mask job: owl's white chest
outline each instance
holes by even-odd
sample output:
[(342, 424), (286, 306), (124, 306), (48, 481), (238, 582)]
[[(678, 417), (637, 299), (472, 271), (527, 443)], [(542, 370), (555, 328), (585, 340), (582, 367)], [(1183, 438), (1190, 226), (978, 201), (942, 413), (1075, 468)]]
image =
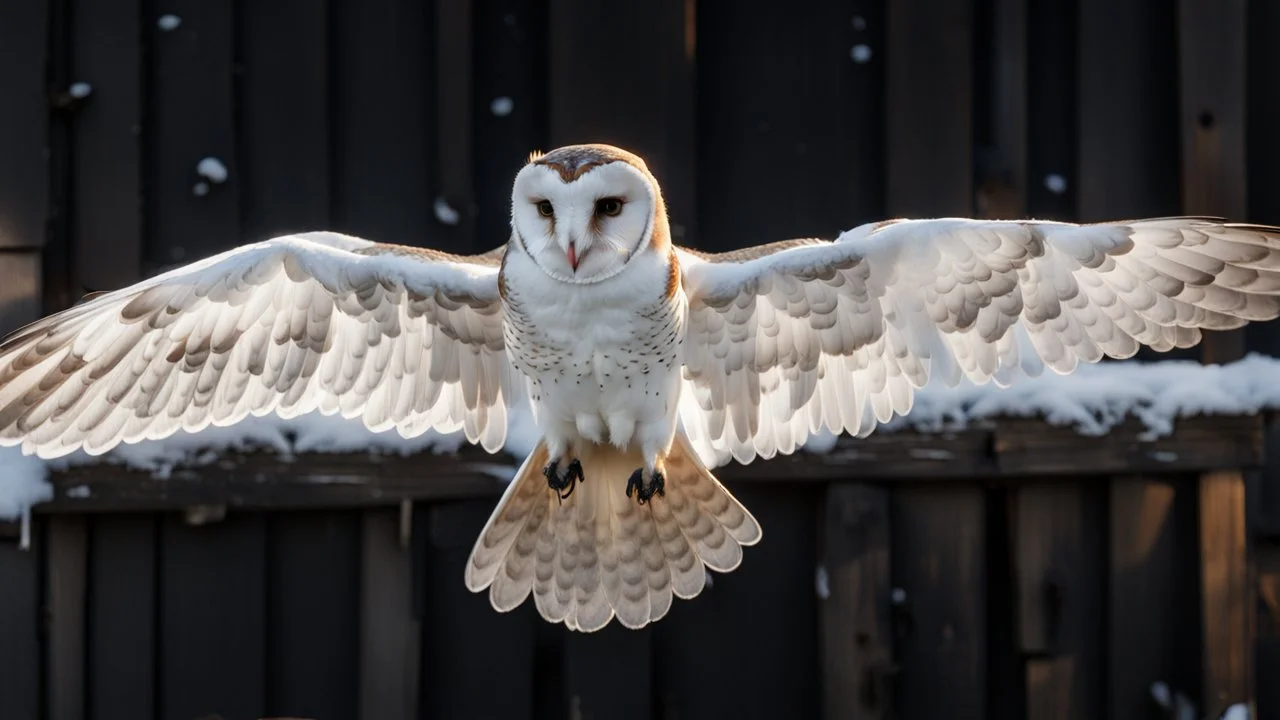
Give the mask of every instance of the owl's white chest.
[(504, 330), (507, 353), (515, 367), (529, 379), (535, 415), (541, 430), (550, 438), (570, 443), (579, 439), (627, 446), (637, 441), (648, 445), (647, 436), (673, 430), (679, 387), (686, 308), (682, 294), (666, 296), (668, 269), (660, 257), (637, 256), (621, 274), (603, 282), (578, 285), (563, 283), (542, 273), (527, 256), (514, 254), (507, 261)]

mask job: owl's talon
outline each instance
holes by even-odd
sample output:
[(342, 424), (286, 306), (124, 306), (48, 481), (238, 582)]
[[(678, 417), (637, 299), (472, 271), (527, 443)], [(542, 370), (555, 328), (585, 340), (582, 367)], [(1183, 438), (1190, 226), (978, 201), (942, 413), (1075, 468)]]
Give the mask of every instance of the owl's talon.
[(549, 489), (555, 492), (561, 501), (570, 497), (578, 481), (585, 481), (580, 461), (574, 457), (568, 464), (562, 477), (558, 469), (559, 461), (554, 459), (544, 467), (543, 473), (547, 480)]
[(645, 468), (640, 468), (633, 472), (628, 481), (626, 488), (626, 496), (630, 498), (634, 490), (638, 504), (644, 505), (655, 495), (664, 496), (665, 481), (661, 471), (654, 471), (648, 483), (644, 483)]

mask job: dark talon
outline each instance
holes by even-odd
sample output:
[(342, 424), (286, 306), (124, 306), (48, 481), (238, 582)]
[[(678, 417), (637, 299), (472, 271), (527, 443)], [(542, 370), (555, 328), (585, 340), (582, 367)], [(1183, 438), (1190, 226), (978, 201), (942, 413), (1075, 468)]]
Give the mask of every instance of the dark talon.
[(646, 504), (654, 495), (665, 496), (664, 488), (665, 486), (663, 474), (655, 469), (650, 482), (646, 485), (643, 481), (644, 469), (640, 468), (633, 472), (628, 481), (625, 494), (630, 498), (634, 489), (637, 501), (641, 505)]
[(585, 481), (580, 461), (574, 457), (568, 465), (562, 478), (559, 474), (558, 460), (554, 460), (544, 467), (543, 473), (547, 480), (549, 488), (554, 491), (562, 501), (570, 496), (579, 481)]

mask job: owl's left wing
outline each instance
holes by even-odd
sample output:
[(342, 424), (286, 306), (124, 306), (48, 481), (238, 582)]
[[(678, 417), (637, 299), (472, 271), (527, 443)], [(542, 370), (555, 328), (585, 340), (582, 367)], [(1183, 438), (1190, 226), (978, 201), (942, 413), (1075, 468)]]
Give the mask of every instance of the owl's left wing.
[(977, 383), (1009, 384), (1019, 373), (1038, 374), (1045, 365), (1060, 373), (1072, 372), (1078, 363), (1133, 356), (1142, 344), (1161, 350), (1196, 345), (1203, 329), (1222, 330), (1280, 316), (1280, 229), (1190, 217), (1085, 225), (1041, 221), (901, 220), (865, 225), (846, 232), (834, 241), (793, 240), (717, 255), (679, 249), (689, 313), (681, 420), (700, 452), (719, 463), (789, 453), (821, 428), (865, 436), (878, 424), (911, 409), (914, 391), (934, 376), (954, 385), (963, 376)]

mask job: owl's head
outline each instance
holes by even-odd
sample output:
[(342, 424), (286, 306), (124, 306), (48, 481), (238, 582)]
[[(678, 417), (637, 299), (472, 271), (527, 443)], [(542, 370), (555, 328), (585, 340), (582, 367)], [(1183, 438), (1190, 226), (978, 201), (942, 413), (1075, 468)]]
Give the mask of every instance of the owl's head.
[(558, 280), (571, 283), (590, 283), (607, 279), (622, 271), (635, 255), (650, 249), (665, 251), (670, 239), (660, 188), (641, 157), (607, 144), (563, 146), (546, 154), (533, 154), (515, 178), (512, 197), (512, 227), (516, 242), (522, 245), (542, 270)]

